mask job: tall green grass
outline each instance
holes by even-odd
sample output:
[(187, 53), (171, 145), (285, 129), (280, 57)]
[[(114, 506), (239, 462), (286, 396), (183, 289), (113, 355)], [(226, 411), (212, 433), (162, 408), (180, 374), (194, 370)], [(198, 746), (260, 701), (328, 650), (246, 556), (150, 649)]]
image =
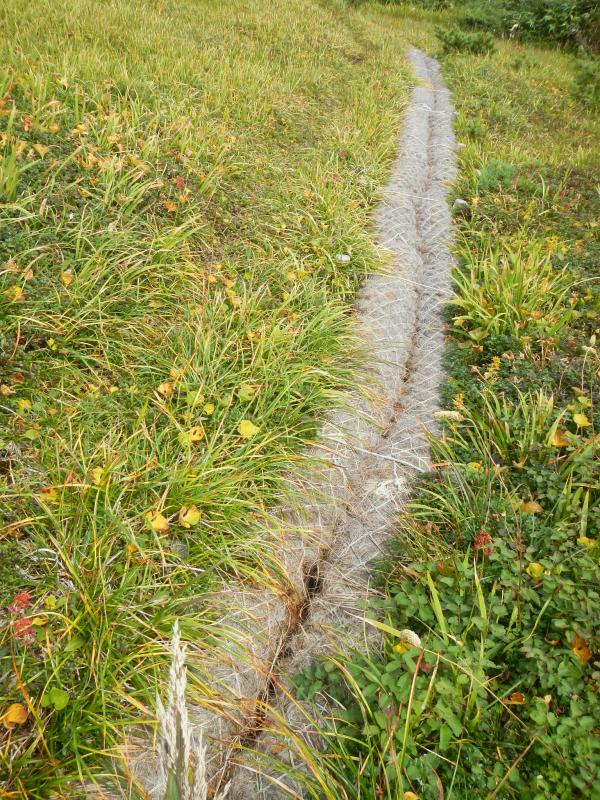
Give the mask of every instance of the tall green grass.
[[(360, 277), (380, 261), (368, 231), (368, 216), (392, 158), (407, 85), (403, 37), (340, 5), (297, 0), (272, 4), (175, 0), (74, 0), (7, 1), (0, 11), (0, 316), (1, 419), (0, 713), (16, 702), (27, 711), (28, 721), (3, 726), (0, 756), (5, 789), (12, 798), (77, 797), (72, 780), (91, 781), (105, 769), (125, 726), (154, 720), (154, 695), (169, 657), (164, 642), (178, 617), (183, 637), (201, 646), (213, 632), (203, 595), (229, 575), (275, 581), (265, 533), (267, 509), (281, 494), (303, 444), (314, 436), (321, 415), (353, 380), (358, 359), (348, 328), (348, 310)], [(203, 692), (201, 676), (190, 670), (190, 694)]]

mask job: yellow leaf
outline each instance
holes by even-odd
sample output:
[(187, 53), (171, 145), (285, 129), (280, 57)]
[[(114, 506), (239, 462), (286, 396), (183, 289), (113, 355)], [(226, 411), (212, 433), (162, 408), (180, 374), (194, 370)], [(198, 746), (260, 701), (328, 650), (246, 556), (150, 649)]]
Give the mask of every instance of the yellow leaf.
[(529, 514), (541, 513), (544, 509), (542, 507), (537, 501), (534, 500), (530, 501), (522, 501), (520, 505), (520, 509), (522, 513)]
[(50, 503), (56, 503), (58, 500), (58, 493), (54, 487), (48, 487), (40, 490), (37, 493), (38, 496), (42, 501)]
[(174, 392), (174, 385), (170, 382), (162, 382), (157, 388), (157, 392), (167, 398), (172, 396)]
[(90, 470), (89, 474), (92, 481), (94, 485), (98, 486), (102, 485), (104, 476), (104, 469), (100, 467), (97, 467)]
[(244, 402), (250, 402), (253, 398), (256, 392), (256, 387), (252, 386), (248, 384), (244, 384), (240, 386), (237, 392), (238, 398)]
[(536, 580), (539, 580), (542, 576), (544, 572), (544, 567), (538, 562), (532, 562), (527, 566), (526, 570), (529, 575)]
[(227, 288), (226, 293), (232, 305), (236, 306), (240, 306), (242, 301), (240, 297), (231, 289)]
[(47, 625), (48, 623), (48, 619), (45, 615), (41, 615), (33, 618), (32, 623), (33, 626), (39, 627), (43, 627)]
[(170, 200), (167, 199), (163, 201), (163, 204), (166, 210), (170, 213), (174, 213), (177, 209), (177, 204)]
[(206, 403), (203, 407), (203, 412), (208, 415), (211, 415), (215, 410), (215, 405), (212, 403)]
[(10, 301), (15, 302), (20, 301), (24, 299), (24, 293), (21, 287), (17, 285), (13, 285), (4, 290), (4, 294)]
[(34, 144), (33, 143), (33, 148), (42, 158), (47, 154), (49, 149), (48, 147), (38, 143)]
[(596, 543), (596, 540), (593, 539), (586, 536), (582, 536), (577, 539), (577, 543), (586, 547), (589, 548), (593, 547)]
[(569, 445), (569, 441), (561, 430), (557, 428), (552, 437), (550, 441), (550, 444), (555, 447), (565, 447)]
[(25, 398), (17, 400), (17, 403), (16, 403), (19, 413), (24, 413), (32, 409), (32, 404), (30, 400)]
[(503, 701), (505, 705), (523, 705), (525, 702), (525, 698), (522, 693), (517, 691), (512, 693), (509, 698), (508, 698)]
[(201, 441), (204, 437), (204, 430), (202, 425), (196, 425), (189, 429), (187, 433), (188, 439), (191, 442), (196, 442)]
[(204, 428), (200, 425), (195, 425), (187, 431), (181, 431), (178, 436), (178, 440), (182, 446), (187, 447), (191, 446), (193, 443), (201, 441), (204, 437)]
[(204, 396), (200, 390), (187, 391), (186, 401), (188, 405), (192, 406), (196, 406), (204, 401)]
[(163, 533), (169, 530), (169, 521), (158, 511), (148, 511), (145, 516), (146, 519), (152, 529), (159, 533)]
[(420, 800), (419, 796), (413, 792), (411, 791), (405, 791), (403, 794), (403, 800)]
[(73, 273), (71, 269), (67, 269), (61, 273), (61, 281), (64, 287), (66, 288), (71, 285), (74, 279)]
[(592, 653), (586, 641), (580, 636), (576, 635), (571, 646), (571, 650), (577, 657), (581, 664), (587, 663), (592, 658)]
[(12, 703), (4, 713), (1, 718), (3, 724), (6, 729), (11, 730), (17, 725), (24, 724), (28, 718), (28, 711), (21, 703)]
[(198, 523), (201, 517), (201, 513), (195, 505), (192, 505), (188, 507), (184, 506), (180, 509), (178, 517), (180, 524), (185, 528), (189, 528)]
[(580, 413), (576, 413), (573, 417), (574, 421), (578, 427), (586, 427), (591, 424), (589, 420), (586, 415)]
[(259, 428), (253, 423), (249, 420), (242, 420), (238, 427), (238, 431), (242, 438), (248, 439), (252, 437), (259, 432)]

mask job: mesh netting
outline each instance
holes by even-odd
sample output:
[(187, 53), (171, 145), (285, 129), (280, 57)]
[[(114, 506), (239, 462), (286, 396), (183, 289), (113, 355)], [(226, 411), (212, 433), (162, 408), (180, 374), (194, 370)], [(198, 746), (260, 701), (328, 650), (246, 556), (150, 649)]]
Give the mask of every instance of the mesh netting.
[[(373, 356), (362, 390), (348, 400), (347, 408), (330, 414), (314, 453), (322, 466), (296, 482), (296, 501), (278, 511), (278, 522), (270, 533), (280, 570), (269, 587), (248, 589), (232, 583), (214, 599), (221, 611), (218, 648), (200, 656), (210, 687), (205, 706), (190, 709), (190, 717), (210, 741), (209, 774), (231, 781), (230, 798), (278, 798), (285, 796), (284, 779), (274, 770), (265, 770), (263, 757), (274, 751), (275, 737), (265, 730), (283, 724), (311, 740), (312, 727), (289, 687), (289, 676), (332, 648), (364, 646), (374, 635), (363, 620), (363, 608), (370, 592), (369, 562), (382, 552), (394, 518), (406, 502), (415, 473), (429, 468), (427, 431), (433, 429), (441, 372), (441, 356), (444, 340), (439, 308), (451, 293), (450, 214), (447, 203), (447, 184), (454, 174), (453, 110), (436, 62), (414, 49), (409, 57), (420, 84), (413, 89), (392, 177), (375, 215), (378, 242), (393, 256), (385, 273), (368, 276), (356, 301), (355, 332)], [(148, 744), (129, 744), (131, 770), (154, 798), (162, 796)], [(278, 758), (294, 762), (293, 748), (281, 754), (279, 745)]]

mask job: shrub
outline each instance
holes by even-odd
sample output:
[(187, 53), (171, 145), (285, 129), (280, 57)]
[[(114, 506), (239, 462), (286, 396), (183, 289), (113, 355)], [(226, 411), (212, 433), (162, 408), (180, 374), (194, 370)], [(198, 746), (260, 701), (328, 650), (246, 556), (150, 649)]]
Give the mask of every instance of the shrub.
[[(411, 5), (431, 10), (443, 10), (452, 8), (457, 4), (452, 0), (412, 0)], [(406, 0), (383, 0), (384, 4), (389, 5), (398, 5), (405, 4)]]
[(461, 22), (470, 27), (485, 29), (499, 35), (507, 35), (513, 24), (519, 23), (518, 36), (553, 41), (574, 45), (579, 44), (594, 50), (600, 43), (600, 17), (595, 0), (498, 0), (468, 0), (460, 5)]
[(573, 86), (573, 92), (583, 103), (591, 108), (600, 109), (600, 59), (587, 59), (578, 61), (575, 71)]
[(488, 32), (465, 32), (456, 27), (447, 29), (441, 28), (436, 28), (436, 34), (441, 43), (445, 53), (456, 52), (461, 52), (473, 54), (481, 54), (493, 51), (495, 46), (493, 36)]

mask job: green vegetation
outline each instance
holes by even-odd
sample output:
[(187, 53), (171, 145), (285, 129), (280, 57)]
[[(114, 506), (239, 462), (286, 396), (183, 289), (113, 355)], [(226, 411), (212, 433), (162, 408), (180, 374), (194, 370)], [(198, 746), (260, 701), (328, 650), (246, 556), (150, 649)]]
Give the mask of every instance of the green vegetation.
[[(598, 472), (600, 359), (597, 336), (600, 307), (598, 280), (600, 194), (599, 117), (570, 91), (578, 59), (514, 42), (498, 42), (493, 56), (447, 55), (442, 66), (458, 108), (457, 136), (464, 143), (454, 195), (467, 200), (470, 213), (457, 215), (455, 295), (448, 312), (447, 381), (443, 388), (442, 434), (432, 442), (433, 471), (422, 479), (399, 526), (390, 559), (381, 570), (382, 599), (369, 610), (373, 625), (383, 633), (383, 650), (320, 662), (298, 678), (299, 693), (307, 699), (320, 692), (334, 699), (327, 758), (318, 762), (338, 780), (340, 797), (397, 800), (479, 798), (510, 800), (599, 797), (600, 761), (599, 635), (600, 483)], [(410, 11), (398, 8), (398, 26)]]
[[(228, 574), (276, 581), (277, 565), (270, 563), (263, 531), (265, 510), (280, 491), (302, 445), (314, 435), (320, 417), (353, 378), (356, 365), (346, 317), (359, 277), (380, 259), (366, 229), (371, 206), (393, 156), (407, 82), (403, 38), (389, 39), (380, 26), (340, 16), (339, 9), (301, 0), (277, 4), (197, 2), (9, 0), (0, 9), (0, 316), (1, 322), (0, 645), (1, 781), (10, 798), (79, 797), (72, 780), (89, 780), (111, 766), (102, 757), (112, 752), (127, 724), (153, 720), (155, 692), (169, 658), (167, 641), (177, 616), (184, 639), (201, 645), (211, 634), (203, 595)], [(201, 665), (190, 659), (190, 694), (203, 692)]]
[[(599, 449), (598, 236), (600, 167), (596, 60), (575, 55), (574, 46), (594, 51), (594, 6), (574, 0), (465, 4), (437, 0), (377, 6), (294, 0), (274, 4), (196, 1), (7, 0), (0, 11), (0, 349), (0, 690), (2, 795), (12, 798), (82, 797), (80, 785), (121, 767), (110, 759), (127, 725), (153, 723), (156, 691), (164, 681), (172, 623), (179, 618), (183, 641), (215, 646), (207, 593), (229, 574), (267, 582), (279, 580), (263, 534), (269, 509), (323, 414), (352, 382), (360, 360), (350, 334), (347, 313), (361, 275), (380, 261), (368, 232), (368, 218), (394, 152), (408, 79), (403, 47), (408, 42), (446, 50), (443, 67), (459, 110), (460, 172), (453, 193), (468, 202), (469, 213), (457, 217), (455, 297), (448, 311), (448, 350), (441, 437), (432, 443), (434, 468), (419, 484), (381, 574), (382, 597), (370, 616), (383, 635), (382, 651), (328, 660), (297, 679), (302, 698), (324, 691), (337, 702), (323, 753), (298, 743), (307, 795), (320, 800), (438, 800), (477, 797), (502, 800), (597, 797), (600, 780), (598, 668)], [(189, 699), (206, 697), (205, 676), (190, 647)], [(522, 43), (527, 36), (566, 44), (570, 52), (547, 51)], [(519, 20), (517, 40), (490, 42), (489, 33), (506, 35)]]
[(465, 32), (456, 27), (446, 28), (439, 27), (436, 32), (438, 38), (442, 44), (444, 53), (459, 52), (463, 52), (474, 54), (488, 53), (494, 49), (494, 39), (491, 33), (485, 32)]
[(512, 33), (516, 38), (550, 41), (571, 47), (578, 47), (597, 52), (600, 48), (600, 11), (596, 0), (413, 0), (409, 3), (405, 0), (386, 0), (393, 4), (408, 5), (433, 10), (452, 10), (452, 19), (468, 27), (484, 29), (494, 34), (505, 38)]
[(587, 58), (581, 60), (576, 67), (573, 85), (573, 93), (587, 105), (596, 110), (600, 110), (600, 58)]

